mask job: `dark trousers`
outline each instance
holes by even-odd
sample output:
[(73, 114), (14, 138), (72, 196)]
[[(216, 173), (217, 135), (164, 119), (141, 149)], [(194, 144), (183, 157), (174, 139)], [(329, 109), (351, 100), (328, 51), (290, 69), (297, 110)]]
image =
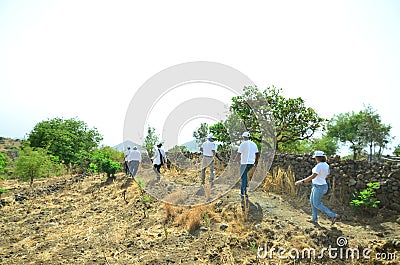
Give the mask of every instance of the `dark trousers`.
[(159, 165), (154, 164), (154, 169), (156, 172), (156, 173), (160, 174), (160, 172), (161, 174), (160, 169), (162, 165), (161, 164)]

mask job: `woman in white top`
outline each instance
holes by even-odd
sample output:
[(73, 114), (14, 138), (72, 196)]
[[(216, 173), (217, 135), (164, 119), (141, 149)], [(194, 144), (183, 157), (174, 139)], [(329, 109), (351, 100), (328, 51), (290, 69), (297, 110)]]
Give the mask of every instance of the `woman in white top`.
[(333, 225), (337, 221), (338, 215), (333, 212), (328, 208), (322, 204), (321, 200), (323, 195), (327, 193), (328, 189), (328, 185), (325, 179), (329, 176), (330, 172), (329, 166), (326, 162), (326, 158), (325, 154), (321, 151), (315, 151), (313, 158), (316, 160), (317, 164), (312, 170), (312, 174), (308, 177), (301, 180), (296, 181), (294, 185), (299, 185), (303, 183), (312, 181), (312, 189), (311, 193), (310, 200), (312, 211), (312, 217), (311, 222), (318, 223), (318, 210), (325, 212), (331, 219)]

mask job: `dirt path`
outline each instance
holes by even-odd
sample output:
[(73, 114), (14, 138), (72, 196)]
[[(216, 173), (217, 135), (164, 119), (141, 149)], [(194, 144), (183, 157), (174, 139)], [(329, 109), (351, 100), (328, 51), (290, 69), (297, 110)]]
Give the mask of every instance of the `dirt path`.
[[(251, 193), (245, 205), (240, 199), (238, 188), (234, 189), (207, 206), (177, 208), (171, 207), (148, 196), (133, 182), (125, 189), (121, 189), (126, 180), (123, 175), (118, 175), (116, 181), (105, 185), (105, 178), (100, 176), (61, 177), (36, 182), (33, 192), (26, 186), (12, 180), (6, 181), (4, 187), (12, 190), (2, 200), (0, 220), (0, 264), (181, 264), (294, 264), (385, 264), (399, 264), (400, 226), (396, 221), (399, 215), (383, 211), (373, 218), (360, 219), (345, 207), (337, 205), (328, 205), (343, 216), (343, 220), (332, 226), (325, 216), (320, 216), (320, 227), (305, 221), (311, 217), (307, 198), (285, 198), (275, 194), (258, 191)], [(348, 241), (341, 250), (356, 248), (362, 250), (370, 247), (369, 260), (362, 257), (349, 259), (329, 256), (326, 251), (323, 257), (318, 257), (323, 248), (336, 247), (338, 238)], [(316, 256), (301, 258), (301, 251), (316, 249)], [(377, 253), (394, 254), (388, 261), (376, 257)], [(279, 257), (278, 248), (286, 251)], [(300, 255), (296, 257), (296, 249)]]

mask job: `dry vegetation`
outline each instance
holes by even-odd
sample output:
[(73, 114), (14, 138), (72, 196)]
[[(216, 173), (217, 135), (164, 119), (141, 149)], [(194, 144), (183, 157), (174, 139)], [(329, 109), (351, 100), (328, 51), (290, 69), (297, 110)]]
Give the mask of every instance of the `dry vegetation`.
[[(335, 246), (337, 237), (341, 236), (348, 239), (350, 247), (371, 248), (374, 254), (379, 251), (391, 253), (399, 250), (399, 224), (387, 215), (379, 215), (369, 220), (360, 220), (343, 208), (339, 210), (346, 213), (346, 219), (332, 227), (328, 220), (321, 217), (320, 228), (304, 221), (309, 217), (308, 200), (299, 196), (293, 186), (294, 176), (290, 171), (286, 172), (281, 169), (274, 169), (267, 177), (264, 187), (250, 194), (249, 200), (240, 201), (237, 188), (210, 204), (193, 207), (179, 207), (156, 200), (149, 195), (134, 181), (127, 182), (125, 175), (117, 175), (116, 181), (109, 184), (105, 184), (105, 177), (97, 175), (83, 176), (66, 176), (36, 181), (32, 190), (27, 184), (11, 180), (4, 181), (3, 186), (11, 190), (1, 202), (0, 228), (2, 241), (0, 248), (0, 264), (167, 264), (171, 263), (198, 264), (295, 264), (292, 259), (279, 259), (276, 252), (274, 256), (261, 259), (256, 256), (259, 247), (295, 249), (313, 248), (320, 249), (329, 245)], [(399, 256), (394, 260), (350, 260), (330, 259), (326, 257), (322, 259), (296, 259), (296, 264), (398, 264)], [(166, 173), (171, 177), (181, 176), (180, 180), (199, 181), (199, 171), (181, 172), (172, 170)], [(177, 191), (168, 195), (168, 201), (180, 204), (186, 195)], [(338, 205), (331, 205), (337, 209)]]

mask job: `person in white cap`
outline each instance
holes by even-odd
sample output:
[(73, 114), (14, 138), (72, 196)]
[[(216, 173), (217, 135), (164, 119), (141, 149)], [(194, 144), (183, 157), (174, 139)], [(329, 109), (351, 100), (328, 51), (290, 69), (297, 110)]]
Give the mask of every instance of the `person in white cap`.
[(205, 183), (205, 172), (207, 167), (211, 168), (210, 169), (210, 177), (209, 181), (211, 185), (212, 184), (214, 180), (214, 157), (216, 154), (216, 145), (214, 142), (215, 138), (213, 134), (209, 134), (206, 141), (201, 145), (200, 150), (203, 154), (202, 166), (201, 173), (201, 184), (204, 185)]
[(257, 165), (259, 157), (259, 151), (257, 146), (254, 142), (250, 140), (250, 133), (245, 131), (242, 135), (244, 141), (239, 145), (238, 153), (235, 160), (238, 161), (240, 158), (240, 168), (241, 184), (240, 193), (242, 197), (247, 196), (248, 178), (248, 173), (251, 168)]
[(328, 185), (325, 179), (330, 175), (330, 170), (329, 166), (326, 162), (327, 160), (324, 152), (320, 151), (315, 151), (313, 158), (316, 160), (317, 164), (312, 170), (312, 174), (306, 178), (296, 181), (294, 185), (299, 185), (305, 182), (312, 182), (312, 189), (310, 197), (310, 202), (312, 210), (312, 219), (309, 221), (313, 223), (318, 223), (318, 210), (326, 213), (331, 219), (332, 224), (334, 224), (338, 218), (338, 215), (333, 212), (321, 202), (322, 196), (327, 193), (328, 189)]
[(135, 145), (133, 148), (134, 149), (130, 151), (128, 155), (128, 165), (131, 177), (134, 178), (136, 175), (138, 171), (139, 165), (141, 161), (141, 153)]

